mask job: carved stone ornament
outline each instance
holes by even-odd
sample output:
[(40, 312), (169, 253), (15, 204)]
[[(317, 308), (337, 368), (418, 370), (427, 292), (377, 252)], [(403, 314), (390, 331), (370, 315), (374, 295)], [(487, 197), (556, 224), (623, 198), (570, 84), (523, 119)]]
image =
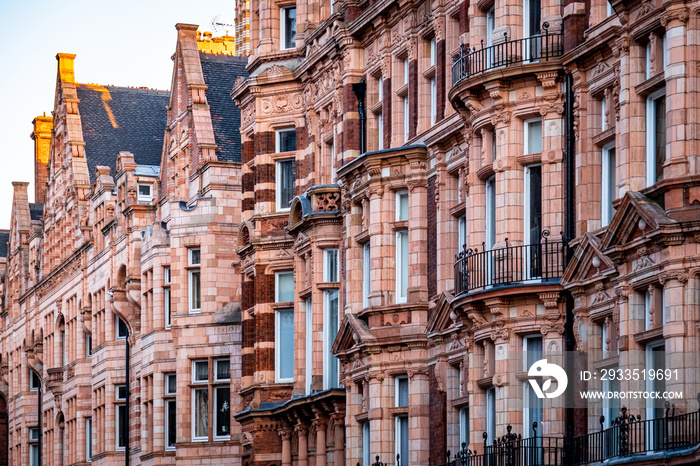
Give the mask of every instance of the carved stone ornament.
[(607, 301), (613, 299), (605, 292), (603, 283), (598, 283), (594, 286), (596, 291), (593, 297), (591, 304), (595, 304)]
[(633, 271), (637, 271), (654, 265), (654, 261), (652, 257), (647, 253), (646, 247), (640, 247), (637, 252), (639, 256), (636, 260), (633, 261)]
[(291, 111), (301, 110), (303, 107), (303, 98), (299, 92), (279, 95), (271, 97), (266, 97), (262, 99), (261, 108), (262, 113), (267, 115), (270, 114), (285, 113)]

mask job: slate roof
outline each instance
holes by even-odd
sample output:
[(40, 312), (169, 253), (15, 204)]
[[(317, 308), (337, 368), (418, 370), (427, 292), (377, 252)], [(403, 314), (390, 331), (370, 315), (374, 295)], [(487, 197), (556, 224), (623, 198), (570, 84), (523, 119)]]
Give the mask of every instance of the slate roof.
[(241, 162), (240, 111), (231, 98), (230, 93), (238, 76), (248, 77), (245, 67), (248, 58), (209, 54), (200, 52), (200, 57), (204, 80), (208, 86), (206, 93), (211, 115), (215, 139), (219, 147), (217, 154), (218, 161), (232, 161)]
[(43, 204), (41, 203), (29, 203), (30, 215), (31, 220), (39, 220), (42, 215), (43, 215)]
[(78, 84), (77, 90), (84, 140), (86, 144), (85, 151), (90, 178), (93, 182), (96, 167), (100, 165), (110, 167), (114, 176), (117, 156), (121, 150), (133, 153), (136, 164), (160, 165), (167, 113), (166, 108), (169, 102), (169, 91), (94, 85)]
[(0, 257), (7, 257), (8, 253), (8, 244), (9, 240), (10, 232), (9, 230), (0, 230)]

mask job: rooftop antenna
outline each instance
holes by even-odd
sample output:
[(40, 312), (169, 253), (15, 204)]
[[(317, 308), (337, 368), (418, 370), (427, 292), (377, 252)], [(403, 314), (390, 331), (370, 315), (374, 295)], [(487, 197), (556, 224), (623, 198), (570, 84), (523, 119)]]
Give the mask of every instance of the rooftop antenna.
[(213, 33), (219, 33), (225, 30), (227, 36), (230, 29), (224, 29), (226, 28), (233, 28), (234, 26), (233, 24), (221, 22), (220, 15), (217, 15), (211, 19), (210, 25)]

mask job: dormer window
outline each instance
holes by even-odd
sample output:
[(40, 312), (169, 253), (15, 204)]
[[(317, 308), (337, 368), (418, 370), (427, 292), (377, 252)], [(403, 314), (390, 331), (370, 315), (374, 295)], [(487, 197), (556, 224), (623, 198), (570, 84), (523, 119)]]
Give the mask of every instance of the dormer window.
[(153, 198), (152, 191), (153, 185), (151, 184), (140, 183), (137, 185), (138, 193), (138, 204), (150, 204)]

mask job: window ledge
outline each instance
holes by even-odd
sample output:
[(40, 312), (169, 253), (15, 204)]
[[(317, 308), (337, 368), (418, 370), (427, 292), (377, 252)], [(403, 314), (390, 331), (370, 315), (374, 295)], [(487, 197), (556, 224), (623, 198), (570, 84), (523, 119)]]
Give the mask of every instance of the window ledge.
[(428, 79), (432, 79), (436, 74), (436, 65), (431, 65), (431, 66), (422, 72), (423, 76)]
[(517, 162), (521, 164), (522, 165), (526, 165), (534, 163), (538, 163), (541, 162), (541, 152), (537, 152), (539, 153), (534, 153), (521, 155), (516, 157)]
[(371, 107), (371, 112), (375, 114), (379, 114), (382, 112), (382, 108), (383, 102), (381, 101), (379, 101)]
[(396, 95), (400, 97), (406, 97), (408, 93), (408, 83), (405, 84), (396, 90)]
[(388, 410), (391, 415), (408, 415), (409, 410), (408, 406), (402, 406), (400, 407), (393, 407)]
[(357, 422), (363, 422), (369, 420), (369, 416), (367, 411), (356, 415), (355, 418)]
[(477, 177), (480, 179), (484, 181), (494, 174), (495, 174), (495, 172), (493, 168), (493, 163), (490, 163), (480, 168), (477, 172)]
[(493, 378), (494, 377), (490, 376), (477, 380), (477, 385), (481, 388), (485, 389), (490, 387), (493, 386)]
[(610, 367), (619, 365), (619, 355), (611, 356), (600, 360), (593, 363), (593, 367), (596, 369), (608, 368)]
[(635, 90), (638, 95), (646, 97), (648, 95), (664, 87), (665, 85), (665, 72), (663, 71), (635, 86)]
[(340, 287), (340, 283), (338, 282), (323, 282), (317, 284), (317, 288), (321, 290), (335, 289), (339, 289)]
[(370, 230), (366, 229), (365, 230), (358, 234), (354, 238), (357, 243), (363, 243), (369, 240), (370, 234), (369, 236), (369, 231)]
[(604, 145), (610, 142), (615, 140), (615, 125), (612, 125), (607, 129), (594, 136), (592, 139), (593, 143), (600, 146)]
[(409, 221), (406, 220), (402, 221), (396, 221), (392, 223), (392, 227), (395, 231), (400, 230), (404, 230), (408, 229), (408, 222)]
[(271, 305), (272, 309), (276, 310), (281, 309), (289, 309), (294, 307), (294, 302), (290, 301), (291, 302), (282, 302), (272, 303)]
[(642, 332), (633, 335), (636, 342), (641, 344), (645, 344), (657, 339), (663, 338), (663, 326), (659, 326), (659, 327)]
[(451, 403), (453, 407), (464, 407), (469, 405), (469, 395), (464, 395), (464, 396), (451, 400)]

